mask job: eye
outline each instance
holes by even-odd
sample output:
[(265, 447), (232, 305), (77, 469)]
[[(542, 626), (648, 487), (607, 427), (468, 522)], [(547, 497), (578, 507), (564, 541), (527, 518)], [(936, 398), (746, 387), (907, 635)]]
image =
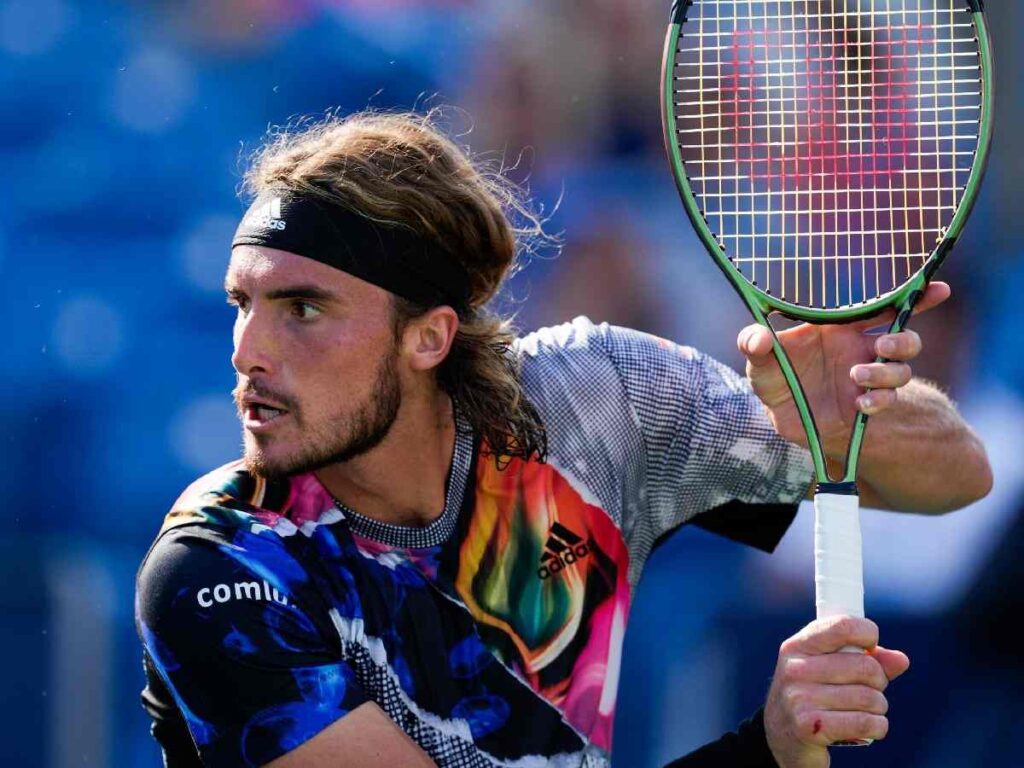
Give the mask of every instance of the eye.
[(248, 311), (249, 302), (248, 297), (242, 294), (234, 293), (229, 293), (226, 299), (227, 305), (236, 307), (243, 314)]
[(322, 313), (322, 309), (311, 303), (306, 301), (295, 301), (292, 306), (292, 312), (295, 317), (302, 321), (310, 321), (316, 318)]

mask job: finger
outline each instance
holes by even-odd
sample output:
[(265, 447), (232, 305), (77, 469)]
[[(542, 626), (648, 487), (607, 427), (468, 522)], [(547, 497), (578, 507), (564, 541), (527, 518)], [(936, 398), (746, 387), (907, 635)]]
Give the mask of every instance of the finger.
[(825, 684), (804, 684), (793, 686), (788, 689), (786, 695), (789, 706), (794, 713), (815, 709), (821, 710), (865, 712), (870, 714), (885, 715), (890, 705), (882, 692), (870, 686), (854, 684), (841, 685)]
[(776, 408), (792, 398), (792, 393), (773, 353), (774, 341), (771, 331), (763, 326), (755, 324), (743, 329), (738, 336), (737, 345), (740, 350), (747, 358), (746, 372), (755, 393), (769, 408)]
[(886, 334), (876, 337), (870, 337), (873, 353), (888, 360), (897, 361), (910, 361), (919, 355), (923, 347), (920, 335), (910, 329), (894, 334)]
[(745, 355), (750, 364), (756, 367), (768, 365), (777, 365), (773, 352), (773, 340), (772, 333), (766, 328), (757, 324), (753, 324), (741, 329), (737, 339), (737, 345), (740, 352)]
[(855, 646), (866, 649), (877, 647), (879, 632), (877, 625), (870, 619), (841, 615), (819, 619), (810, 623), (782, 644), (781, 653), (821, 654), (832, 653), (848, 646)]
[(912, 368), (905, 363), (875, 363), (858, 365), (851, 368), (850, 375), (852, 380), (860, 386), (875, 389), (894, 389), (905, 385), (912, 379)]
[(849, 742), (869, 739), (877, 741), (885, 738), (888, 732), (888, 719), (883, 716), (859, 712), (849, 712), (819, 711), (803, 713), (796, 720), (797, 735), (800, 739), (809, 743), (822, 744), (826, 746), (840, 742)]
[(939, 305), (951, 297), (951, 288), (948, 283), (938, 281), (929, 283), (924, 293), (915, 306), (913, 314), (918, 314), (929, 310)]
[(907, 655), (901, 651), (889, 649), (879, 646), (867, 652), (880, 663), (887, 678), (891, 681), (895, 679), (907, 671), (910, 665), (910, 661)]
[(897, 390), (893, 389), (876, 389), (858, 397), (856, 401), (856, 405), (859, 410), (867, 415), (874, 415), (892, 407), (898, 400)]
[[(939, 305), (948, 299), (951, 294), (951, 287), (945, 282), (936, 281), (929, 284), (924, 293), (915, 305), (911, 314), (915, 315), (929, 310)], [(864, 330), (890, 324), (896, 319), (897, 309), (891, 308), (869, 318), (852, 323), (853, 327)]]
[(838, 685), (863, 685), (883, 692), (888, 685), (889, 680), (880, 662), (872, 656), (865, 653), (838, 652), (812, 656), (789, 656), (781, 663), (781, 672), (784, 682), (789, 684), (800, 683)]

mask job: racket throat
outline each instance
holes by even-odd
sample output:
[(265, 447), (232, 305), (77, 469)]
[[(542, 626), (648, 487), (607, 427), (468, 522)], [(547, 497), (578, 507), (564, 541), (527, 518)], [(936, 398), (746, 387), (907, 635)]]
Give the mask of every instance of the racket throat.
[(816, 487), (815, 494), (827, 494), (843, 496), (858, 496), (859, 492), (855, 482), (845, 481), (837, 482), (819, 482)]

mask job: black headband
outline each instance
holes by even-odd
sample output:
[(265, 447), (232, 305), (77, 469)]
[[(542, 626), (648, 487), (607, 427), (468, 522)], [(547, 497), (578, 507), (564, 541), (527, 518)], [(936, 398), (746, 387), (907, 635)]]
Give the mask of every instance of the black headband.
[(403, 227), (380, 224), (349, 210), (286, 190), (268, 191), (256, 199), (245, 214), (234, 235), (232, 246), (245, 245), (263, 246), (283, 250), (327, 264), (418, 304), (427, 306), (450, 305), (461, 315), (468, 309), (470, 287), (468, 274), (452, 257), (420, 236)]

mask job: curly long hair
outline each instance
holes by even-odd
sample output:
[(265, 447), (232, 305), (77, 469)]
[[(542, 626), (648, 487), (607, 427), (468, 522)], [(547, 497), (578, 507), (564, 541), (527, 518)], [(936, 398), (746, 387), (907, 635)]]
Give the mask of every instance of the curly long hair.
[[(426, 113), (368, 111), (342, 116), (332, 113), (319, 120), (304, 119), (271, 131), (252, 157), (243, 178), (243, 192), (254, 197), (269, 189), (288, 189), (358, 213), (380, 223), (405, 227), (442, 249), (464, 267), (470, 277), (471, 291), (468, 310), (462, 314), (450, 353), (437, 371), (438, 381), (500, 464), (504, 457), (545, 458), (547, 445), (544, 427), (538, 413), (523, 392), (517, 360), (510, 348), (516, 335), (512, 320), (487, 307), (510, 275), (517, 269), (521, 253), (555, 240), (544, 232), (542, 216), (535, 211), (524, 191), (451, 140), (439, 126), (444, 111), (436, 108)], [(396, 334), (411, 320), (430, 309), (396, 296), (393, 301)]]

